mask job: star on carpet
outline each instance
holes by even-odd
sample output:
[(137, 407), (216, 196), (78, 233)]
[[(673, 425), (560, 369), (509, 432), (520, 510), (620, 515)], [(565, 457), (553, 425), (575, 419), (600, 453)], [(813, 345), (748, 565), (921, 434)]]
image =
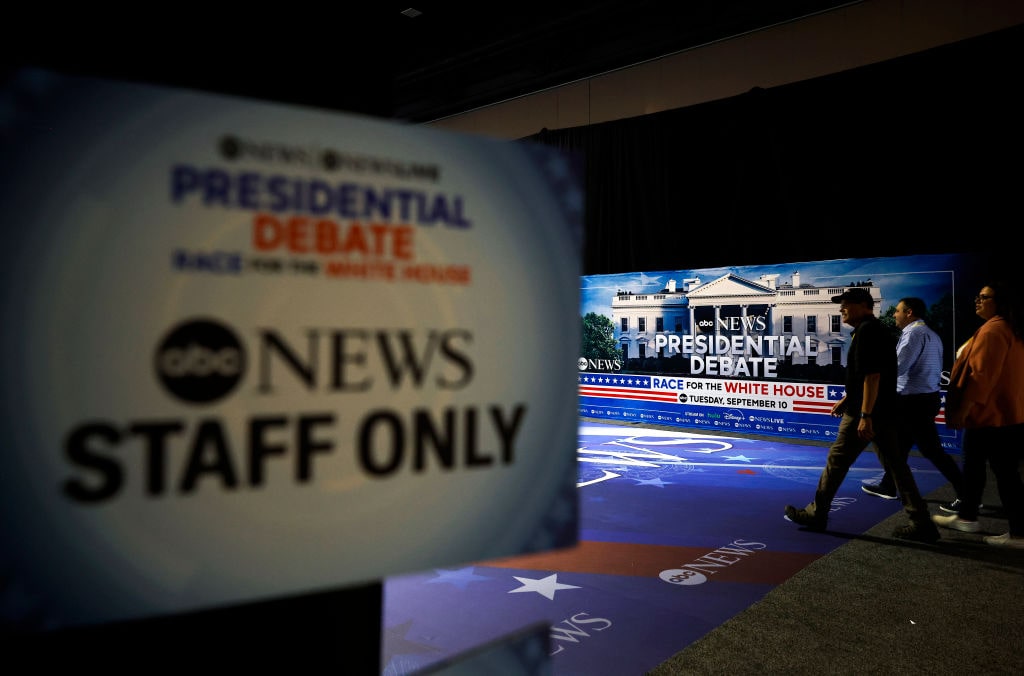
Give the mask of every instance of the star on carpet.
[(735, 456), (725, 456), (725, 460), (736, 461), (749, 462), (755, 458), (749, 458), (742, 454)]
[(473, 567), (467, 567), (456, 570), (435, 569), (436, 577), (426, 581), (427, 584), (436, 583), (444, 583), (451, 584), (461, 589), (466, 589), (471, 583), (485, 581), (489, 579), (488, 577), (475, 574)]
[(386, 665), (395, 657), (401, 655), (428, 655), (433, 656), (442, 652), (439, 648), (407, 639), (406, 635), (412, 626), (414, 620), (409, 620), (403, 623), (385, 629), (381, 644), (384, 649), (382, 657), (382, 664)]
[(666, 485), (672, 485), (669, 483), (664, 482), (659, 478), (653, 478), (655, 479), (639, 480), (635, 480), (638, 482), (634, 485), (651, 485), (659, 487), (663, 487)]
[(552, 601), (556, 591), (568, 589), (577, 589), (581, 587), (557, 582), (557, 573), (541, 579), (533, 579), (516, 576), (514, 576), (523, 586), (509, 591), (508, 593), (537, 592)]

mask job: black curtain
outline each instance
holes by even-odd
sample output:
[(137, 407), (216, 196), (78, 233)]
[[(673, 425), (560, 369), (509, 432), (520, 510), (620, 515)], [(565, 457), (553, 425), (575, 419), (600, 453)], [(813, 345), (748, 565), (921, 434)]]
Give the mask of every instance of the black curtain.
[(560, 130), (545, 130), (524, 139), (579, 152), (584, 158), (586, 201), (583, 275), (934, 253), (973, 253), (991, 257), (995, 266), (1014, 263), (1021, 212), (1024, 101), (1017, 90), (1024, 53), (1024, 26), (1018, 26), (908, 56), (772, 89), (755, 89), (740, 96), (639, 117)]

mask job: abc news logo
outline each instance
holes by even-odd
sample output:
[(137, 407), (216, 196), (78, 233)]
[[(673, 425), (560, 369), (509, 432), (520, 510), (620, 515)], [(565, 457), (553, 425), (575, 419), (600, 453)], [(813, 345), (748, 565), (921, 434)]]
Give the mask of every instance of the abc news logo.
[(580, 357), (577, 362), (577, 367), (579, 371), (618, 371), (622, 369), (622, 361), (615, 359), (589, 359), (585, 357)]
[(246, 355), (243, 345), (234, 332), (219, 322), (208, 319), (194, 319), (177, 325), (171, 329), (160, 343), (155, 354), (155, 368), (159, 380), (168, 393), (182, 401), (195, 404), (208, 404), (227, 396), (240, 383), (246, 367)]

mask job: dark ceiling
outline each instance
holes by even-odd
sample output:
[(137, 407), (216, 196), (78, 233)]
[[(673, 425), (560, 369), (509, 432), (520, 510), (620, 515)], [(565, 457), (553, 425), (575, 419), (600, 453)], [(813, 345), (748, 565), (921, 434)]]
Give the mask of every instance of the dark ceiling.
[[(855, 2), (830, 0), (701, 0), (662, 2), (640, 0), (593, 2), (576, 6), (498, 5), (410, 0), (398, 3), (362, 1), (358, 6), (294, 3), (231, 10), (158, 4), (139, 16), (127, 7), (106, 15), (96, 9), (55, 9), (50, 5), (14, 10), (13, 36), (2, 44), (5, 71), (21, 66), (40, 66), (65, 72), (185, 87), (365, 114), (417, 123), (427, 122), (849, 4)], [(422, 13), (408, 17), (410, 7)]]

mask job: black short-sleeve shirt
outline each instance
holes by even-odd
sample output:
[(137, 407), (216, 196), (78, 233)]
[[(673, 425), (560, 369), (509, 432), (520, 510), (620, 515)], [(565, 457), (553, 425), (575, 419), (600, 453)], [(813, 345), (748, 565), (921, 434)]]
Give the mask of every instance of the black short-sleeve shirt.
[(891, 413), (895, 405), (897, 368), (896, 341), (895, 336), (881, 322), (877, 317), (872, 316), (862, 321), (853, 331), (851, 344), (847, 359), (846, 384), (846, 412), (856, 416), (861, 409), (864, 378), (867, 374), (880, 373), (879, 393), (873, 410), (873, 415)]

